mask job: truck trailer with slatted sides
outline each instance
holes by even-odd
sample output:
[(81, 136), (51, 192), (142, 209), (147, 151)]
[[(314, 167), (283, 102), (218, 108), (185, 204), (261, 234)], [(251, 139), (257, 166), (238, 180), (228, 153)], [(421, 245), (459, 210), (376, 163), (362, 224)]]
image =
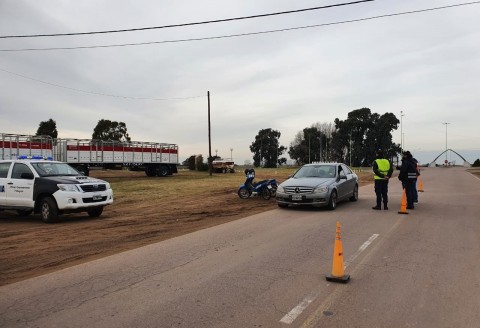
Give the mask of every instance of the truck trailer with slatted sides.
[(145, 142), (136, 141), (128, 142), (95, 140), (95, 139), (54, 138), (47, 136), (39, 136), (16, 134), (0, 133), (0, 159), (8, 160), (32, 157), (50, 159), (67, 163), (85, 175), (89, 175), (90, 169), (95, 168), (113, 169), (126, 168), (134, 170), (144, 170), (147, 176), (167, 176), (177, 172), (178, 156), (178, 145), (169, 143)]

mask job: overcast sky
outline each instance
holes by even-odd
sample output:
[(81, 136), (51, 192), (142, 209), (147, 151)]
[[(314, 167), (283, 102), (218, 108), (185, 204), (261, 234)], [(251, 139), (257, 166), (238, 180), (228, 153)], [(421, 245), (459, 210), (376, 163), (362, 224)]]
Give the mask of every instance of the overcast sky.
[[(270, 128), (281, 132), (280, 143), (288, 148), (298, 132), (318, 122), (333, 122), (336, 117), (344, 121), (352, 110), (368, 107), (375, 113), (393, 112), (399, 120), (403, 110), (404, 149), (410, 149), (423, 162), (430, 161), (445, 149), (446, 144), (472, 162), (480, 156), (480, 4), (474, 4), (367, 20), (362, 19), (467, 3), (463, 0), (378, 0), (352, 5), (267, 17), (191, 26), (132, 32), (74, 36), (22, 38), (0, 38), (0, 132), (34, 134), (42, 120), (55, 119), (60, 138), (90, 138), (99, 119), (125, 122), (132, 140), (175, 143), (179, 145), (181, 162), (194, 153), (208, 156), (207, 90), (211, 93), (212, 156), (232, 157), (239, 165), (253, 158), (249, 148), (260, 129)], [(36, 0), (1, 0), (0, 5), (0, 36), (88, 32), (162, 26), (272, 13), (337, 4), (352, 0), (134, 0), (88, 0), (84, 1)], [(63, 50), (5, 51), (18, 49), (101, 46), (158, 42), (144, 45)], [(311, 26), (320, 26), (280, 32), (182, 42), (161, 42), (218, 37)], [(400, 143), (400, 128), (393, 132), (394, 142)], [(353, 20), (363, 20), (349, 23), (333, 24)]]

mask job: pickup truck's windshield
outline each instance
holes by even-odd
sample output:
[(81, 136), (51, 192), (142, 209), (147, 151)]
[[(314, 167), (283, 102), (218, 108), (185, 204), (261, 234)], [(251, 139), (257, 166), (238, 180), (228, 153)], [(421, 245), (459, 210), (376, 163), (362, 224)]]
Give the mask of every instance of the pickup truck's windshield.
[(43, 177), (48, 176), (78, 176), (82, 174), (77, 171), (69, 165), (65, 163), (61, 163), (51, 162), (45, 161), (47, 162), (41, 162), (31, 163), (33, 167), (39, 175)]

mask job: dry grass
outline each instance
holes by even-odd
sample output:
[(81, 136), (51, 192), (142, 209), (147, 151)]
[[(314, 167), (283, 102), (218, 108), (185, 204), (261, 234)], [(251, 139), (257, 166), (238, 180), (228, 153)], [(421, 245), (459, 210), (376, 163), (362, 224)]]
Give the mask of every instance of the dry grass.
[[(179, 173), (164, 178), (152, 177), (148, 177), (142, 172), (122, 172), (121, 177), (116, 171), (104, 171), (91, 173), (92, 175), (109, 181), (115, 193), (116, 200), (121, 200), (133, 203), (139, 201), (143, 201), (147, 198), (153, 200), (160, 199), (164, 200), (170, 198), (175, 199), (197, 195), (201, 197), (202, 194), (209, 193), (213, 193), (229, 189), (235, 192), (245, 179), (243, 170), (238, 170), (234, 173), (214, 174), (211, 177), (208, 172), (202, 172), (186, 170), (180, 170)], [(269, 178), (273, 178), (277, 179), (279, 183), (295, 172), (295, 168), (282, 168), (280, 169), (256, 169), (256, 181)]]
[[(179, 173), (164, 178), (148, 177), (142, 172), (137, 172), (125, 171), (120, 175), (114, 171), (103, 171), (92, 173), (92, 175), (106, 180), (110, 182), (115, 193), (116, 202), (129, 203), (134, 203), (150, 199), (151, 201), (171, 199), (179, 199), (196, 195), (200, 198), (202, 194), (209, 193), (216, 193), (228, 190), (235, 192), (245, 179), (243, 169), (237, 169), (236, 173), (214, 174), (210, 176), (208, 172), (201, 172), (182, 169)], [(281, 168), (275, 169), (257, 168), (255, 181), (272, 178), (277, 179), (278, 184), (282, 182), (295, 172), (297, 168)], [(372, 172), (356, 172), (360, 180), (360, 186), (371, 182)]]

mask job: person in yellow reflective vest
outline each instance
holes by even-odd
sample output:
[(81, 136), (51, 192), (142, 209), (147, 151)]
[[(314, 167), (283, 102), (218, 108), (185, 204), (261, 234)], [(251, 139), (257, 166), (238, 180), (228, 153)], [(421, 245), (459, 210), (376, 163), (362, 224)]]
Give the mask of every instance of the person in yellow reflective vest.
[(383, 201), (384, 210), (388, 210), (388, 184), (389, 180), (392, 175), (393, 171), (392, 163), (387, 159), (385, 159), (383, 153), (379, 150), (376, 155), (376, 158), (372, 165), (374, 176), (374, 188), (376, 195), (376, 206), (372, 207), (372, 209), (377, 210), (381, 210), (381, 205)]

